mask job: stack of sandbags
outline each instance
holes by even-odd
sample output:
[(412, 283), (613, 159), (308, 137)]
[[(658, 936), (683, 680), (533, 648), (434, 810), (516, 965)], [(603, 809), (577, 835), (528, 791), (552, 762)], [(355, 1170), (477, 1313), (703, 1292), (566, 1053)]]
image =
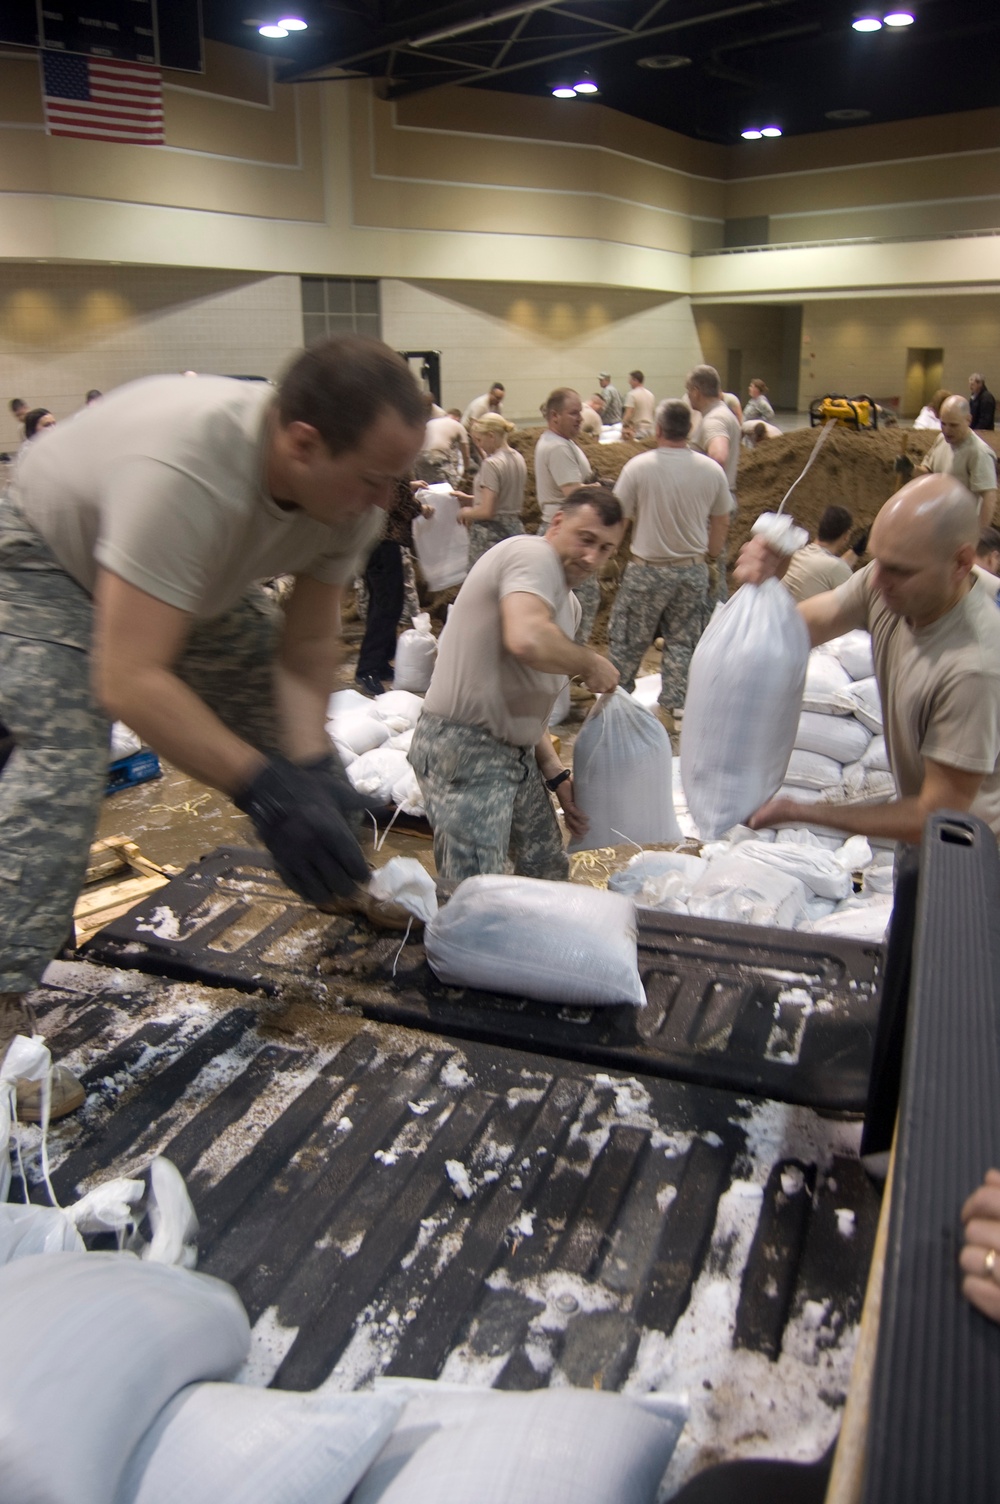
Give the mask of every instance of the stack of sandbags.
[(423, 707), (422, 697), (405, 690), (392, 690), (371, 700), (349, 688), (330, 697), (326, 727), (354, 787), (374, 803), (395, 804), (406, 814), (419, 816), (424, 814), (415, 774), (406, 759), (415, 726)]
[(874, 676), (870, 637), (866, 630), (856, 630), (823, 645), (810, 653), (802, 711), (781, 794), (807, 802), (887, 802), (896, 790), (888, 764), (882, 728), (882, 712), (878, 687)]

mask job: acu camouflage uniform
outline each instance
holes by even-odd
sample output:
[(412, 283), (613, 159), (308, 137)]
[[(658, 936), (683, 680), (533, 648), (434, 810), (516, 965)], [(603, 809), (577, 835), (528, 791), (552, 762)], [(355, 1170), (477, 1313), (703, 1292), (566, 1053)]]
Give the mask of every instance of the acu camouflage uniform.
[(491, 519), (475, 521), (469, 525), (469, 553), (468, 564), (470, 568), (495, 544), (509, 537), (522, 535), (525, 530), (519, 516), (505, 514)]
[(439, 877), (455, 882), (474, 875), (512, 870), (517, 875), (553, 880), (566, 880), (568, 867), (561, 831), (532, 747), (515, 746), (499, 741), (483, 728), (465, 726), (424, 711), (417, 723), (408, 756), (420, 784), (428, 819), (434, 831), (434, 855)]
[(609, 659), (621, 673), (621, 687), (631, 694), (642, 657), (658, 635), (664, 637), (661, 665), (662, 686), (658, 704), (669, 713), (684, 706), (691, 656), (704, 628), (709, 574), (705, 562), (670, 565), (641, 564), (633, 560), (627, 565), (609, 623)]
[[(93, 610), (91, 597), (66, 573), (8, 495), (0, 499), (0, 720), (14, 736), (15, 748), (0, 777), (0, 992), (22, 993), (34, 987), (69, 933), (75, 901), (83, 879), (107, 781), (111, 725), (92, 695), (90, 653)], [(279, 750), (272, 670), (280, 633), (281, 612), (260, 586), (253, 585), (225, 615), (195, 624), (175, 672), (231, 730), (268, 756)]]

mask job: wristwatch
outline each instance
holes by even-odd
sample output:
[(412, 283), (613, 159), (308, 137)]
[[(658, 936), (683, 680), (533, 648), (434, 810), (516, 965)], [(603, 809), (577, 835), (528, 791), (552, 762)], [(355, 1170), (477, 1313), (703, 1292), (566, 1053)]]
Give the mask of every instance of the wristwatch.
[(545, 780), (546, 787), (550, 792), (555, 793), (563, 782), (571, 778), (572, 775), (569, 769), (563, 768), (553, 777)]

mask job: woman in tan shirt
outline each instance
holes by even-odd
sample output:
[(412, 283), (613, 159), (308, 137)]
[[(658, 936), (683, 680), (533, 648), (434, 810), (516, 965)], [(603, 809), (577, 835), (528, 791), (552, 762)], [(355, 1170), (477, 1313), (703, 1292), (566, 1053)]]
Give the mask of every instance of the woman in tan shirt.
[(486, 413), (472, 423), (472, 433), (483, 457), (475, 478), (473, 495), (453, 491), (454, 496), (465, 504), (459, 509), (457, 521), (470, 529), (469, 568), (495, 543), (524, 532), (521, 514), (527, 473), (524, 458), (507, 443), (507, 435), (517, 427), (498, 413)]

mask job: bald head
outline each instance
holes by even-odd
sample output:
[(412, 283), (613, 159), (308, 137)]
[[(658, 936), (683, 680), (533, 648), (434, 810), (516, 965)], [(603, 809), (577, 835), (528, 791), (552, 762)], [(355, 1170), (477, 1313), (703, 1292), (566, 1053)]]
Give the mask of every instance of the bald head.
[(963, 442), (969, 436), (971, 425), (971, 411), (968, 401), (959, 395), (953, 395), (941, 404), (940, 417), (942, 432), (949, 446), (955, 447)]
[(975, 552), (980, 532), (977, 498), (959, 482), (949, 475), (927, 474), (910, 481), (883, 506), (872, 529), (871, 540), (873, 554), (877, 540), (895, 541), (904, 539), (937, 558), (949, 557), (967, 545)]

